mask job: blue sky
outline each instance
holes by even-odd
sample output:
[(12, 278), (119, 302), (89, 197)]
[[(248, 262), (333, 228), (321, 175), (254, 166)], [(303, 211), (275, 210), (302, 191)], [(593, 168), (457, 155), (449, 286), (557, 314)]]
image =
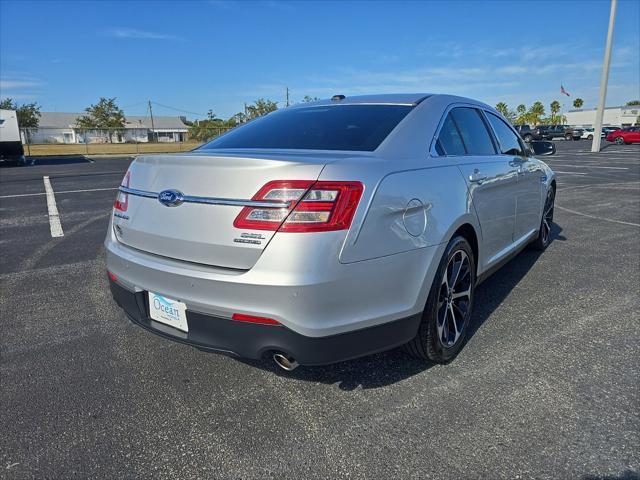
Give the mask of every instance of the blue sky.
[[(585, 107), (596, 106), (609, 11), (609, 1), (384, 2), (228, 1), (39, 2), (0, 0), (0, 95), (24, 102), (37, 101), (45, 111), (80, 111), (100, 97), (115, 97), (128, 114), (145, 114), (147, 99), (188, 112), (191, 119), (212, 109), (220, 118), (229, 116), (243, 109), (243, 104), (264, 96), (283, 105), (286, 85), (294, 102), (306, 95), (325, 97), (338, 93), (349, 95), (368, 93), (403, 92), (452, 93), (476, 98), (491, 104), (504, 101), (514, 108), (519, 103), (562, 101), (567, 110), (575, 96), (585, 99)], [(617, 105), (640, 96), (640, 2), (634, 0), (619, 1), (607, 105)], [(154, 105), (154, 115), (173, 115), (181, 112)], [(562, 97), (559, 92), (561, 82), (572, 97)]]

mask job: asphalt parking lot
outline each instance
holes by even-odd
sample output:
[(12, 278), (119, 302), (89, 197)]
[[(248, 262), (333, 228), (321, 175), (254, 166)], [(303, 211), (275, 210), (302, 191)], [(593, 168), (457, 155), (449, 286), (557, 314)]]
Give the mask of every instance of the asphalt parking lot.
[[(106, 279), (102, 244), (115, 192), (131, 158), (58, 159), (35, 162), (35, 166), (0, 169), (0, 286), (1, 338), (0, 478), (435, 478), (439, 479), (506, 478), (639, 479), (640, 467), (640, 145), (608, 146), (599, 154), (589, 153), (590, 141), (558, 142), (558, 155), (546, 158), (559, 177), (553, 244), (543, 254), (526, 250), (478, 288), (472, 338), (458, 358), (447, 366), (430, 366), (396, 350), (327, 367), (299, 368), (288, 375), (268, 363), (244, 362), (164, 340), (131, 324), (111, 300)], [(47, 175), (53, 189), (63, 236), (52, 237), (44, 180)]]

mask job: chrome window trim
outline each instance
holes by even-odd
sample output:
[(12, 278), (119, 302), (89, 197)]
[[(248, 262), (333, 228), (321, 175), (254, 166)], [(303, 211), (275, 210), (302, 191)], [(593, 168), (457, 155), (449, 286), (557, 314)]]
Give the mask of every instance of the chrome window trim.
[[(285, 202), (261, 200), (230, 199), (226, 198), (207, 197), (183, 195), (183, 203), (189, 203), (215, 205), (248, 207), (263, 208), (289, 208), (291, 202)], [(120, 192), (140, 197), (158, 199), (159, 192), (155, 192), (147, 191), (121, 186), (119, 188)]]
[[(497, 112), (493, 112), (485, 108), (481, 109), (489, 130), (495, 139), (495, 144), (497, 148), (497, 152), (496, 155), (502, 156), (506, 156), (510, 157), (517, 156), (528, 158), (527, 152), (528, 154), (529, 149), (525, 147), (524, 143), (520, 135), (515, 127), (501, 115)], [(514, 133), (522, 151), (524, 155), (510, 155), (502, 153), (501, 148), (496, 131), (495, 130), (489, 119), (488, 114), (492, 114), (502, 121)]]
[[(485, 125), (487, 121), (483, 114), (487, 107), (477, 104), (462, 102), (449, 104), (442, 115), (430, 144), (429, 153), (430, 158), (464, 157), (490, 157), (498, 155), (497, 145), (492, 137), (493, 133), (490, 126)], [(460, 155), (439, 155), (436, 149), (436, 144), (445, 120), (450, 111), (460, 107), (472, 108), (477, 110), (487, 130), (489, 137), (493, 144), (496, 153), (492, 154), (471, 154), (467, 153)]]

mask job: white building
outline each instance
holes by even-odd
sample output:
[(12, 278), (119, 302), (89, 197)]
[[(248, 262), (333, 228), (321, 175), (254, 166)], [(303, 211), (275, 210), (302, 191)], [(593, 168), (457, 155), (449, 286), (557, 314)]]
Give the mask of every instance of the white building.
[[(619, 106), (615, 107), (605, 107), (603, 119), (603, 126), (611, 126), (620, 127), (631, 126), (635, 124), (640, 113), (640, 106)], [(588, 127), (593, 127), (595, 123), (596, 109), (585, 109), (571, 110), (565, 113), (566, 119), (566, 123), (573, 126)]]
[[(77, 118), (82, 116), (82, 113), (49, 112), (41, 112), (38, 129), (29, 129), (29, 143), (39, 144), (47, 143), (144, 143), (156, 138), (158, 142), (179, 142), (187, 140), (188, 128), (179, 117), (154, 116), (152, 129), (150, 117), (132, 116), (126, 116), (125, 127), (111, 132), (104, 130), (89, 130), (76, 127)], [(22, 139), (25, 144), (26, 140), (23, 130)]]

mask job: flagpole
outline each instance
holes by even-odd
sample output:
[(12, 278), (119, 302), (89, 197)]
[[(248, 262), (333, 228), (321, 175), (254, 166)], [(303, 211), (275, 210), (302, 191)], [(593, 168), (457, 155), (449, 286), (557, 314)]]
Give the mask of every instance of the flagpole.
[(602, 126), (607, 89), (611, 56), (613, 35), (617, 5), (617, 0), (612, 0), (611, 2), (609, 23), (603, 65), (601, 80), (599, 100), (594, 127), (594, 131), (591, 152), (600, 152)]

